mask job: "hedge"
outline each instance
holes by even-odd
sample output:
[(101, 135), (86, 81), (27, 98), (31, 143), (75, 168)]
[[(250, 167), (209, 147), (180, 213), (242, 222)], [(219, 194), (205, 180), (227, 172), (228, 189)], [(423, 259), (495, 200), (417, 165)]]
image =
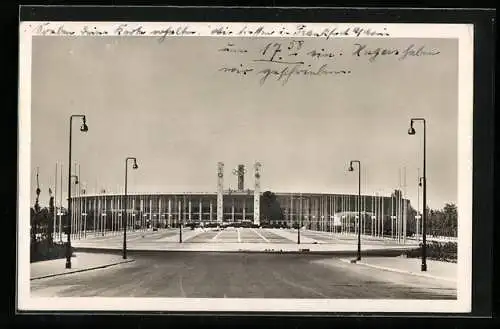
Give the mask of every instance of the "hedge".
[[(51, 243), (45, 239), (41, 241), (31, 242), (30, 262), (35, 262), (47, 260), (60, 259), (66, 257), (66, 243)], [(74, 249), (72, 246), (71, 250), (71, 254), (73, 257)]]
[[(457, 263), (457, 242), (440, 242), (432, 241), (427, 243), (426, 253), (427, 259)], [(421, 257), (422, 242), (420, 244), (420, 248), (411, 250), (405, 253), (406, 256), (410, 258), (417, 258)]]

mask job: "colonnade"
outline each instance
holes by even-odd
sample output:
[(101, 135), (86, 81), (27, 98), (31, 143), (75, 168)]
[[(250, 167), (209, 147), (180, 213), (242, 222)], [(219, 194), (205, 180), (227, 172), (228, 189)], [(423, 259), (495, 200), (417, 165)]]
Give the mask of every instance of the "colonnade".
[[(132, 231), (143, 231), (153, 227), (163, 228), (202, 222), (217, 223), (217, 195), (213, 193), (201, 194), (170, 195), (166, 194), (128, 195), (125, 226)], [(283, 213), (283, 221), (271, 221), (267, 224), (289, 227), (300, 227), (311, 230), (343, 234), (357, 234), (358, 226), (358, 195), (296, 194), (276, 194)], [(82, 195), (72, 198), (71, 231), (73, 238), (84, 238), (90, 235), (116, 234), (123, 230), (124, 202), (124, 195), (108, 195)], [(361, 234), (377, 237), (383, 237), (404, 241), (406, 236), (409, 201), (396, 196), (362, 195), (360, 201), (361, 209)], [(224, 195), (223, 214), (223, 222), (253, 221), (254, 199), (253, 193), (248, 195)], [(267, 223), (262, 217), (261, 224)]]

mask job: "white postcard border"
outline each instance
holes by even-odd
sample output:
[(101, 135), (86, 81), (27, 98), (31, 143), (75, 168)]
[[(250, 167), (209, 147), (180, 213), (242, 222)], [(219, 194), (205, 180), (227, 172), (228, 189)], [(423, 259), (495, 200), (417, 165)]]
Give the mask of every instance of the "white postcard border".
[[(199, 311), (314, 312), (469, 312), (471, 308), (472, 269), (472, 157), (473, 89), (473, 26), (462, 24), (359, 24), (293, 23), (245, 23), (129, 22), (20, 22), (19, 134), (18, 215), (18, 264), (17, 269), (18, 309), (25, 311), (169, 311)], [(222, 299), (158, 298), (30, 298), (29, 231), (31, 180), (30, 170), (31, 138), (31, 55), (32, 37), (38, 35), (49, 37), (64, 37), (73, 32), (73, 36), (84, 36), (90, 31), (107, 31), (106, 35), (88, 37), (118, 36), (117, 27), (124, 24), (131, 29), (140, 27), (145, 31), (161, 30), (170, 27), (174, 34), (165, 37), (189, 37), (181, 34), (182, 28), (187, 26), (196, 32), (195, 36), (228, 37), (241, 37), (245, 35), (213, 35), (215, 27), (228, 27), (227, 31), (240, 31), (245, 27), (256, 30), (262, 25), (267, 30), (280, 30), (295, 31), (300, 24), (318, 33), (326, 29), (338, 31), (358, 29), (362, 38), (454, 38), (459, 39), (458, 164), (458, 250), (457, 301), (430, 300), (338, 299), (244, 299), (226, 298)], [(306, 35), (259, 35), (259, 37), (315, 37)], [(333, 38), (356, 38), (356, 35), (329, 35)], [(139, 36), (152, 37), (148, 31)], [(88, 27), (86, 34), (81, 32), (84, 26)], [(51, 29), (55, 32), (47, 33), (47, 29)], [(38, 28), (42, 24), (45, 30)], [(369, 36), (368, 31), (375, 34)]]

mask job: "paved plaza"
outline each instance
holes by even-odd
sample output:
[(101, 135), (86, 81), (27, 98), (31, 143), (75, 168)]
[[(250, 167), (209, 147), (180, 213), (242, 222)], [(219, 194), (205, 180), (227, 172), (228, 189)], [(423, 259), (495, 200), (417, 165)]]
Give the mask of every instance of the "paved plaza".
[[(357, 248), (357, 236), (353, 234), (345, 234), (302, 230), (300, 234), (300, 244), (297, 244), (297, 230), (287, 229), (241, 228), (209, 229), (198, 228), (193, 230), (189, 229), (182, 229), (182, 243), (179, 242), (179, 229), (164, 229), (157, 231), (132, 231), (127, 233), (127, 250), (168, 250), (191, 251), (297, 251), (306, 249), (310, 251), (325, 252), (355, 252)], [(81, 238), (73, 238), (72, 245), (76, 248), (121, 249), (123, 244), (123, 232), (114, 232), (105, 234), (92, 232)], [(394, 240), (362, 235), (362, 252), (386, 250), (404, 251), (418, 246), (415, 241), (408, 240), (403, 244)]]

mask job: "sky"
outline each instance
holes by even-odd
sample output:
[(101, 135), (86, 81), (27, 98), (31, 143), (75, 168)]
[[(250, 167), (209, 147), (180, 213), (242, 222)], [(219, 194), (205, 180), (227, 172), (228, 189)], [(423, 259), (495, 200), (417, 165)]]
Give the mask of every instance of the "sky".
[[(449, 39), (306, 39), (294, 60), (302, 60), (313, 69), (326, 62), (330, 70), (351, 70), (348, 75), (291, 76), (285, 86), (271, 76), (260, 86), (258, 69), (284, 67), (274, 63), (255, 63), (254, 59), (265, 58), (258, 53), (270, 42), (281, 43), (284, 51), (290, 39), (250, 38), (170, 37), (161, 42), (154, 37), (34, 37), (32, 46), (31, 149), (32, 205), (35, 199), (37, 167), (42, 194), (39, 203), (48, 204), (48, 187), (54, 189), (56, 162), (63, 163), (63, 201), (66, 197), (69, 123), (70, 114), (86, 114), (89, 130), (86, 134), (79, 131), (80, 120), (75, 120), (73, 127), (73, 160), (80, 164), (80, 179), (89, 194), (104, 189), (111, 192), (123, 192), (125, 159), (129, 155), (138, 158), (139, 170), (129, 170), (128, 191), (133, 192), (216, 192), (217, 162), (225, 163), (225, 188), (237, 188), (237, 179), (231, 172), (239, 164), (246, 164), (245, 188), (253, 188), (252, 167), (255, 161), (261, 162), (261, 189), (277, 192), (357, 193), (357, 175), (347, 171), (350, 159), (362, 162), (362, 193), (388, 195), (405, 181), (399, 174), (406, 171), (406, 194), (416, 208), (418, 173), (422, 166), (422, 124), (416, 123), (416, 136), (407, 135), (410, 117), (424, 117), (427, 121), (427, 181), (428, 206), (440, 209), (446, 204), (457, 200), (458, 41)], [(388, 54), (369, 61), (370, 56), (353, 56), (354, 43), (366, 44), (368, 48), (406, 49), (411, 43), (440, 51), (433, 56), (409, 56), (402, 61)], [(335, 53), (335, 57), (318, 59), (306, 54), (306, 48)], [(246, 75), (220, 71), (220, 68), (255, 68)], [(226, 52), (218, 50), (228, 46), (247, 52)]]

